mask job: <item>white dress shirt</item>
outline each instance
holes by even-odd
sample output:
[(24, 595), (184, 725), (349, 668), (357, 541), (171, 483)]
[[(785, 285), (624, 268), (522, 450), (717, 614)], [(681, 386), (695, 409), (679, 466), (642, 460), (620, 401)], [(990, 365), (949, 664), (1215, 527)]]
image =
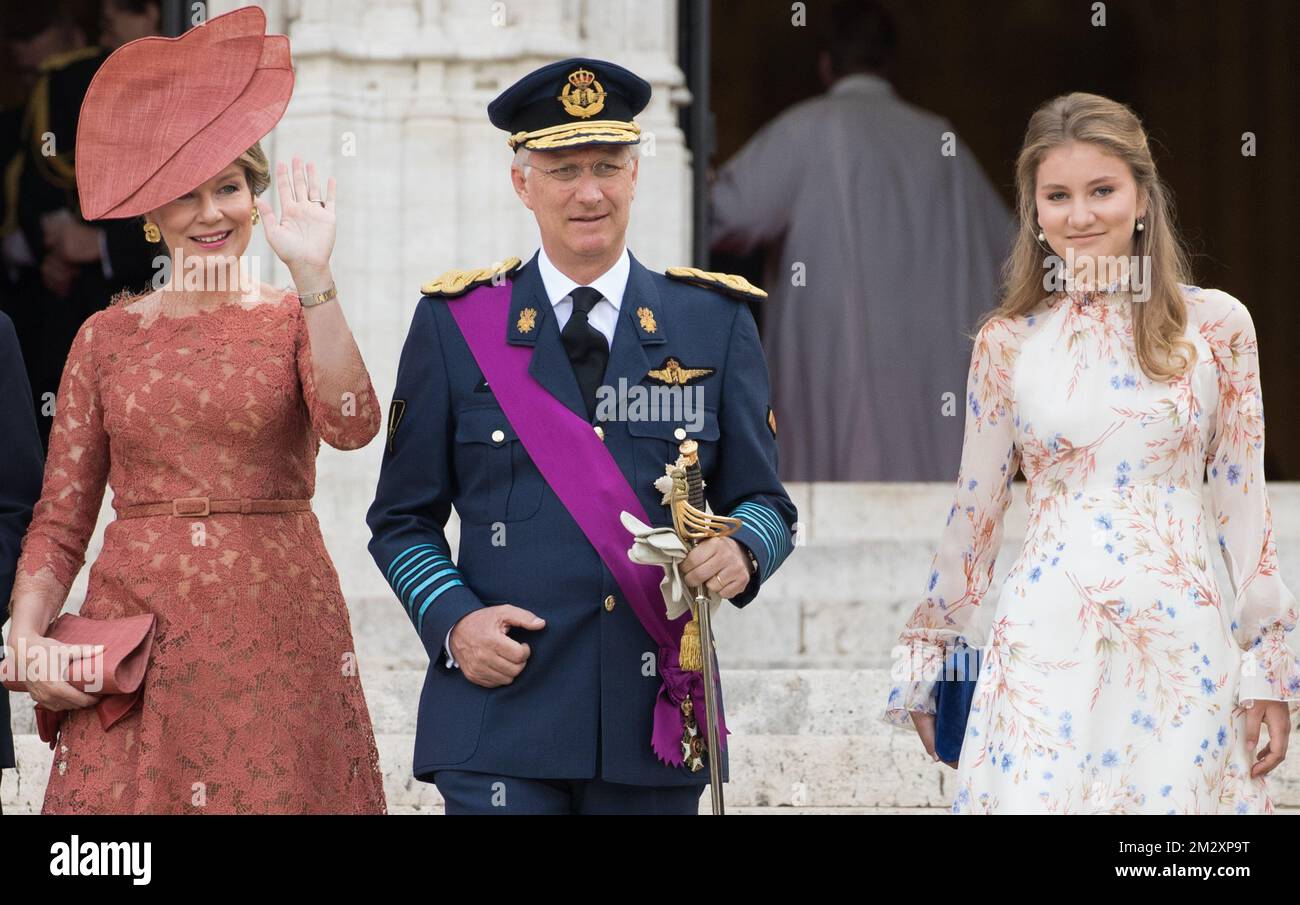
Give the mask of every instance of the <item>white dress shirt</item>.
[[(622, 300), (630, 273), (630, 256), (625, 246), (620, 256), (611, 268), (588, 284), (603, 296), (591, 310), (588, 317), (590, 324), (604, 335), (611, 349)], [(557, 319), (558, 328), (563, 331), (573, 310), (573, 304), (570, 293), (581, 285), (558, 270), (541, 248), (538, 255), (539, 273)]]
[[(611, 268), (588, 284), (602, 294), (602, 299), (595, 304), (588, 315), (590, 325), (604, 335), (611, 349), (622, 300), (630, 273), (630, 256), (625, 246), (620, 256)], [(581, 285), (557, 269), (541, 247), (538, 253), (539, 270), (547, 296), (553, 307), (559, 330), (563, 331), (573, 310), (573, 302), (570, 293)], [(447, 668), (458, 668), (458, 664), (450, 653), (450, 629), (444, 642)]]

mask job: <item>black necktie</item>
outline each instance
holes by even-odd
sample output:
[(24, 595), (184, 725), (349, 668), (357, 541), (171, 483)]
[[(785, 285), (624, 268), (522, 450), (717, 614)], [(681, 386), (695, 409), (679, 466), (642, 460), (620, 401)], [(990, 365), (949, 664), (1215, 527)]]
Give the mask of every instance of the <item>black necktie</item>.
[(591, 310), (602, 297), (596, 289), (589, 287), (578, 287), (570, 293), (573, 303), (573, 310), (561, 334), (562, 339), (585, 401), (589, 420), (593, 419), (596, 411), (596, 392), (603, 379), (609, 355), (609, 348), (604, 335), (590, 324), (588, 317)]

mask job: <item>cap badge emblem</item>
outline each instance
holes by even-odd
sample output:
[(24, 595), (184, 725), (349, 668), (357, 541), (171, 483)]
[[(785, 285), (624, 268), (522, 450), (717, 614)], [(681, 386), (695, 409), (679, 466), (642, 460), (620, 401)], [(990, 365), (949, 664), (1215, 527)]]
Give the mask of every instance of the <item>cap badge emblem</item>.
[(604, 107), (605, 93), (601, 84), (597, 81), (594, 73), (584, 68), (580, 68), (568, 75), (568, 81), (558, 99), (566, 112), (575, 117), (588, 118), (600, 112)]

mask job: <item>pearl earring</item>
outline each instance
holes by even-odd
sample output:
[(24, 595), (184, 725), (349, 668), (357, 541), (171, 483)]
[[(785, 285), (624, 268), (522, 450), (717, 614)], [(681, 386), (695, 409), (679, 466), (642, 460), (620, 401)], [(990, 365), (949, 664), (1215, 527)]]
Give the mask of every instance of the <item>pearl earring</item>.
[(1136, 222), (1136, 231), (1140, 232), (1145, 229), (1145, 225), (1141, 218)]
[(1037, 234), (1037, 239), (1040, 243), (1045, 241), (1045, 235), (1044, 231), (1040, 228)]

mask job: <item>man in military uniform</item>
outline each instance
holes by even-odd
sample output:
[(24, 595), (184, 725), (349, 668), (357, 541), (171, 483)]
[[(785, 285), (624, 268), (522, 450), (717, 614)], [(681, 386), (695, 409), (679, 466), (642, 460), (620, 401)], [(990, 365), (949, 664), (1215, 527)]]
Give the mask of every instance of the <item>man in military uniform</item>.
[[(371, 553), (410, 616), (431, 659), (420, 703), (413, 768), (417, 778), (438, 785), (449, 813), (695, 813), (709, 773), (690, 757), (693, 734), (704, 735), (702, 683), (678, 658), (684, 619), (666, 621), (658, 569), (628, 562), (632, 537), (619, 521), (622, 510), (658, 527), (672, 524), (656, 482), (686, 439), (696, 440), (709, 506), (743, 521), (736, 534), (700, 541), (681, 566), (686, 580), (744, 607), (790, 552), (796, 511), (777, 477), (777, 451), (767, 375), (756, 327), (744, 300), (764, 295), (739, 278), (676, 267), (666, 275), (649, 272), (626, 250), (625, 235), (637, 179), (639, 127), (632, 121), (649, 100), (650, 85), (621, 66), (575, 58), (541, 68), (502, 93), (488, 108), (491, 122), (510, 133), (513, 187), (537, 220), (543, 245), (529, 262), (447, 273), (424, 288), (402, 353), (377, 496), (370, 510)], [(608, 406), (611, 390), (618, 387), (696, 392), (701, 408)], [(458, 561), (453, 564), (443, 528), (454, 505), (461, 521)]]
[(5, 93), (11, 104), (0, 109), (0, 247), (0, 310), (11, 318), (25, 362), (35, 363), (39, 349), (41, 325), (40, 299), (45, 294), (37, 259), (18, 223), (18, 184), (26, 156), (25, 128), (28, 99), (43, 74), (43, 64), (57, 65), (87, 53), (85, 33), (58, 4), (4, 3), (1, 43), (16, 77)]

